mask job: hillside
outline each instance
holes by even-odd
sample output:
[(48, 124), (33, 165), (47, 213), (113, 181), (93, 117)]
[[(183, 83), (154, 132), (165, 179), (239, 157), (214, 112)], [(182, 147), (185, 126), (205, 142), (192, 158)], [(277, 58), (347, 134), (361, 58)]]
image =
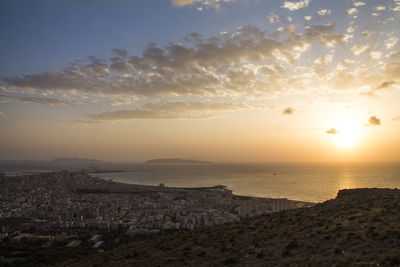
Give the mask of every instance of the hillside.
[(228, 265), (252, 266), (257, 265), (269, 266), (286, 265), (359, 265), (363, 266), (400, 265), (400, 190), (394, 189), (355, 189), (353, 190), (341, 190), (336, 198), (310, 208), (291, 210), (242, 220), (238, 223), (234, 223), (202, 228), (189, 232), (179, 232), (168, 234), (163, 234), (149, 239), (133, 242), (102, 253), (95, 254), (79, 260), (65, 262), (60, 265), (89, 266), (155, 266), (159, 265), (178, 266), (182, 265), (201, 266)]

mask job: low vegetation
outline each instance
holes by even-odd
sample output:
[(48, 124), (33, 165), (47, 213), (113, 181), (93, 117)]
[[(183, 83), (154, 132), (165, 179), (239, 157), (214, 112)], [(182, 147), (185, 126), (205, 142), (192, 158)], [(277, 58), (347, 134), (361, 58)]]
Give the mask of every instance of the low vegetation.
[(168, 234), (164, 234), (145, 240), (133, 241), (102, 253), (98, 253), (61, 263), (62, 266), (158, 266), (178, 266), (187, 265), (191, 266), (218, 265), (260, 265), (264, 266), (295, 265), (323, 266), (330, 265), (337, 265), (384, 266), (400, 264), (400, 190), (394, 189), (358, 189), (356, 190), (341, 190), (336, 198), (310, 208), (292, 210), (241, 220), (240, 222), (201, 228), (188, 232), (176, 232)]

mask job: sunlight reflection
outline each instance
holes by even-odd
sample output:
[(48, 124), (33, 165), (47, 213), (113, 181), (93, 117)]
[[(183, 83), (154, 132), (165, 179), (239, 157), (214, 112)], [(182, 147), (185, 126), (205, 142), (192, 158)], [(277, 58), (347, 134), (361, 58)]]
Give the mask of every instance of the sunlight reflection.
[(343, 189), (357, 188), (354, 182), (354, 181), (348, 171), (344, 170), (344, 171), (340, 173), (338, 185), (338, 190)]

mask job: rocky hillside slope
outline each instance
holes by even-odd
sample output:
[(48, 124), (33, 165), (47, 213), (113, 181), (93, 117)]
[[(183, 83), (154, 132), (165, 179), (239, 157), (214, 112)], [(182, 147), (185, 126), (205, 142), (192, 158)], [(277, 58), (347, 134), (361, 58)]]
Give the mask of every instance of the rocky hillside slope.
[(228, 265), (251, 266), (306, 265), (312, 266), (341, 265), (375, 266), (382, 265), (400, 265), (400, 190), (394, 189), (352, 189), (354, 190), (340, 190), (336, 198), (310, 208), (291, 210), (242, 220), (238, 223), (227, 224), (203, 228), (188, 232), (180, 232), (160, 235), (153, 238), (129, 243), (104, 253), (100, 253), (78, 260), (65, 262), (60, 265), (89, 266), (179, 266), (183, 265), (196, 266), (214, 266)]

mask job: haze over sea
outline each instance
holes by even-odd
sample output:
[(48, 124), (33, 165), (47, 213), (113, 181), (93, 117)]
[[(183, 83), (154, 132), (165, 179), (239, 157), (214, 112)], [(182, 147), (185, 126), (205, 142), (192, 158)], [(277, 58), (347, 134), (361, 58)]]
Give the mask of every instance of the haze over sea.
[(227, 186), (234, 194), (264, 197), (279, 198), (316, 202), (320, 202), (334, 198), (340, 189), (349, 188), (369, 188), (373, 187), (384, 188), (400, 188), (400, 163), (366, 163), (304, 164), (293, 164), (200, 164), (196, 165), (188, 164), (136, 164), (132, 166), (136, 171), (132, 172), (106, 173), (94, 174), (99, 177), (125, 183), (129, 183), (149, 185), (158, 185), (162, 182), (165, 186), (190, 187), (210, 186), (222, 184)]

